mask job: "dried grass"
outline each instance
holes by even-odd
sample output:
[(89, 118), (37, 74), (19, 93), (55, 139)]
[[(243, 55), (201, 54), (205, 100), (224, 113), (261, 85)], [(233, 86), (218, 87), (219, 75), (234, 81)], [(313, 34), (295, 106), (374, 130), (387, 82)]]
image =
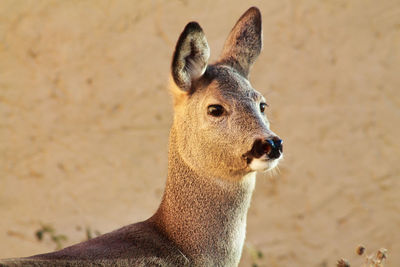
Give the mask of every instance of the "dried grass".
[[(361, 245), (356, 248), (356, 254), (360, 255), (365, 257), (365, 261), (362, 267), (383, 267), (385, 266), (385, 262), (387, 258), (387, 249), (383, 248), (380, 249), (376, 252), (368, 255), (366, 252), (366, 248)], [(337, 267), (349, 267), (351, 266), (349, 262), (348, 261), (344, 259), (340, 259), (337, 263)]]

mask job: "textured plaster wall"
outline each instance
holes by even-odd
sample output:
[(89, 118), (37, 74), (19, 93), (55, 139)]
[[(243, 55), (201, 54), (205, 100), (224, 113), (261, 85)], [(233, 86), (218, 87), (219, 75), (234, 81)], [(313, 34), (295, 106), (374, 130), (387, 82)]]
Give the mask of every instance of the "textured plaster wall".
[(105, 233), (126, 224), (145, 219), (155, 211), (162, 195), (167, 165), (167, 138), (172, 116), (171, 102), (167, 90), (170, 61), (175, 42), (186, 23), (194, 19), (204, 27), (211, 49), (211, 58), (216, 59), (228, 32), (242, 13), (251, 5), (256, 5), (263, 11), (264, 49), (251, 74), (252, 85), (264, 94), (270, 104), (268, 112), (273, 130), (285, 140), (285, 159), (277, 175), (260, 174), (248, 218), (247, 239), (241, 266), (249, 266), (252, 261), (250, 246), (263, 252), (264, 257), (255, 261), (261, 266), (333, 266), (338, 258), (345, 257), (360, 263), (353, 249), (362, 242), (371, 251), (383, 246), (389, 250), (388, 266), (400, 266), (400, 90), (400, 2), (395, 0), (257, 1), (26, 1), (1, 0), (0, 8), (0, 258), (24, 256), (54, 250), (56, 245), (49, 238), (39, 243), (34, 234), (44, 224), (53, 226), (57, 233), (66, 235), (69, 239), (62, 245), (68, 245), (85, 239), (85, 227)]

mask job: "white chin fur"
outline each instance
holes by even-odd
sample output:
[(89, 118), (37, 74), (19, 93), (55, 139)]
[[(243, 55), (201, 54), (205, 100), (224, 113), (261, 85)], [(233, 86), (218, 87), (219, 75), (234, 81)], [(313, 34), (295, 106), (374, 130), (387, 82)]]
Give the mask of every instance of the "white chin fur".
[(273, 160), (269, 160), (263, 157), (261, 158), (257, 158), (259, 159), (254, 158), (251, 162), (249, 166), (253, 171), (267, 171), (272, 169), (276, 167), (278, 164), (280, 158)]

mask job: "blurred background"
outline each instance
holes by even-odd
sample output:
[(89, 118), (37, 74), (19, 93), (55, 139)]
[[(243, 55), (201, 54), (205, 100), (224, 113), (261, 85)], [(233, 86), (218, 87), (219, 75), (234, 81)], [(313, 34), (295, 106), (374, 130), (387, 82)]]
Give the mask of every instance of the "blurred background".
[(229, 32), (239, 17), (252, 5), (259, 6), (263, 16), (264, 49), (252, 70), (250, 80), (255, 88), (264, 94), (271, 107), (267, 110), (273, 131), (284, 139), (285, 158), (276, 174), (259, 174), (248, 218), (247, 235), (241, 266), (335, 266), (336, 260), (344, 256), (357, 266), (363, 259), (355, 254), (356, 245), (363, 244), (370, 253), (384, 246), (389, 252), (387, 266), (400, 266), (400, 2), (396, 0), (336, 0), (314, 1), (309, 0), (233, 1), (210, 0), (196, 1), (25, 1), (1, 0), (0, 8), (0, 258), (24, 256), (51, 251), (147, 218), (156, 210), (161, 198), (166, 177), (168, 133), (172, 117), (172, 109), (168, 89), (170, 62), (176, 40), (187, 23), (195, 19), (203, 26), (211, 48), (211, 61), (216, 59)]

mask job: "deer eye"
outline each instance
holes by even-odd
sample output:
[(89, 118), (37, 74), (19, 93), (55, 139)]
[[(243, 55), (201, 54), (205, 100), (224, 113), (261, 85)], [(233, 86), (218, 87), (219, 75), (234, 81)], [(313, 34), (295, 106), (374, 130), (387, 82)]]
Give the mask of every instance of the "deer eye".
[(223, 107), (220, 105), (209, 105), (207, 110), (207, 114), (212, 116), (214, 117), (218, 117), (222, 115), (223, 115), (224, 111), (225, 111)]
[(260, 103), (260, 109), (261, 113), (264, 113), (265, 110), (268, 105), (265, 103)]

